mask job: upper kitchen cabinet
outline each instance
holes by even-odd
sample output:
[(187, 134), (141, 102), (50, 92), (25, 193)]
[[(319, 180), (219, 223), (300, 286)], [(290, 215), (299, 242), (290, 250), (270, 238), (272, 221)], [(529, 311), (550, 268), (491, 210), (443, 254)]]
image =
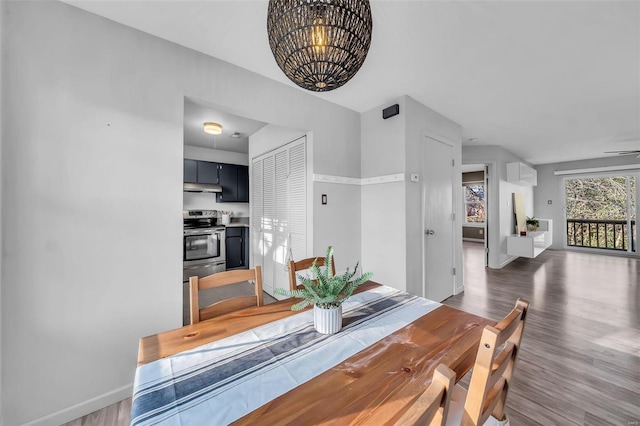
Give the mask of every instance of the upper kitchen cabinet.
[(198, 161), (198, 183), (213, 184), (220, 184), (219, 178), (218, 167), (219, 165), (216, 163), (202, 161)]
[(198, 161), (194, 160), (190, 160), (184, 159), (184, 165), (183, 169), (184, 173), (184, 178), (183, 182), (188, 183), (197, 183), (197, 165)]
[(249, 166), (238, 166), (238, 172), (237, 174), (238, 178), (238, 182), (237, 186), (238, 190), (238, 202), (249, 202)]
[(184, 161), (184, 183), (191, 183), (219, 184), (218, 169), (218, 163), (186, 159)]
[(228, 164), (219, 164), (218, 171), (219, 182), (222, 187), (222, 192), (217, 194), (217, 202), (249, 202), (249, 187), (248, 166)]

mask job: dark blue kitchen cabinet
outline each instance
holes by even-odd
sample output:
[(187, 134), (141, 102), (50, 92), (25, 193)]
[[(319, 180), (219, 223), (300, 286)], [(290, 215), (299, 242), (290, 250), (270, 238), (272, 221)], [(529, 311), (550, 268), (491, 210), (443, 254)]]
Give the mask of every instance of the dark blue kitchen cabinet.
[(219, 182), (222, 187), (222, 192), (217, 194), (217, 202), (249, 202), (249, 185), (248, 166), (228, 164), (219, 164), (218, 171), (220, 182)]
[(248, 269), (249, 265), (248, 248), (248, 227), (226, 227), (226, 269)]
[(184, 159), (183, 166), (183, 172), (184, 178), (183, 182), (188, 183), (194, 183), (217, 184), (219, 183), (218, 170), (218, 163), (196, 160)]
[(197, 183), (197, 166), (198, 160), (189, 160), (185, 159), (184, 162), (183, 173), (184, 171), (184, 178), (183, 182), (188, 183)]
[(249, 170), (248, 166), (238, 166), (238, 170), (237, 175), (238, 176), (237, 191), (238, 194), (237, 199), (238, 202), (249, 202)]
[(218, 163), (209, 162), (203, 161), (198, 161), (198, 183), (211, 184), (218, 184), (219, 180)]
[(243, 264), (244, 268), (249, 268), (249, 252), (250, 248), (249, 231), (249, 227), (243, 227), (243, 247), (244, 255)]

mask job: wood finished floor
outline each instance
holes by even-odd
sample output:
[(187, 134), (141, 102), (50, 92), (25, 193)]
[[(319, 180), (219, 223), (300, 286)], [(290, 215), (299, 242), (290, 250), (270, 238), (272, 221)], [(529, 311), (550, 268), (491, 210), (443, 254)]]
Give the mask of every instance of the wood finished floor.
[[(480, 243), (464, 242), (464, 293), (447, 299), (444, 303), (475, 314), (498, 320), (509, 312), (518, 297), (529, 300), (531, 304), (523, 339), (522, 348), (507, 402), (511, 426), (640, 426), (640, 291), (639, 287), (640, 261), (623, 257), (603, 256), (576, 252), (547, 250), (535, 259), (518, 259), (501, 270), (485, 269), (482, 262), (483, 247)], [(110, 425), (128, 425), (131, 402), (130, 398), (68, 423), (63, 426)]]
[(639, 285), (640, 261), (623, 257), (603, 256), (578, 252), (547, 250), (535, 259), (520, 258), (500, 270), (483, 269), (483, 244), (465, 242), (464, 293), (447, 299), (444, 303), (472, 313), (498, 320), (507, 314), (519, 296), (531, 302), (520, 355), (507, 401), (508, 411), (512, 426), (533, 425), (640, 426), (640, 292)]

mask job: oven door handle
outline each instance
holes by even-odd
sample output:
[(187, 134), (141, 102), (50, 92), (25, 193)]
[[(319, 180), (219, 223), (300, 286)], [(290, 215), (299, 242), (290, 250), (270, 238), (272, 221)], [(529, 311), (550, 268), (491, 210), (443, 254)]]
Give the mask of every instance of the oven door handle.
[(184, 270), (187, 270), (198, 269), (202, 268), (202, 265), (193, 265), (195, 266), (191, 266), (183, 267)]
[(208, 235), (212, 234), (216, 231), (210, 230), (186, 230), (182, 232), (184, 236), (189, 236)]

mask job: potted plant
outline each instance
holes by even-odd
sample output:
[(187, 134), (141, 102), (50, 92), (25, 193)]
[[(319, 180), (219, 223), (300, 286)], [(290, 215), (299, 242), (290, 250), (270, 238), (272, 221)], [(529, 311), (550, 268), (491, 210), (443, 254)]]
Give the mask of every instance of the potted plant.
[(528, 231), (532, 231), (532, 232), (537, 230), (540, 224), (538, 219), (534, 217), (526, 217), (526, 223)]
[(353, 279), (356, 274), (359, 264), (357, 263), (352, 273), (348, 269), (341, 275), (332, 275), (333, 247), (329, 246), (327, 250), (324, 267), (318, 267), (315, 261), (310, 269), (316, 279), (301, 275), (297, 275), (304, 288), (293, 290), (278, 288), (274, 292), (283, 295), (303, 299), (290, 307), (294, 311), (302, 310), (310, 305), (314, 305), (314, 325), (317, 331), (324, 334), (332, 334), (338, 332), (342, 327), (342, 302), (349, 298), (357, 287), (371, 278), (372, 272), (363, 273), (359, 278)]

